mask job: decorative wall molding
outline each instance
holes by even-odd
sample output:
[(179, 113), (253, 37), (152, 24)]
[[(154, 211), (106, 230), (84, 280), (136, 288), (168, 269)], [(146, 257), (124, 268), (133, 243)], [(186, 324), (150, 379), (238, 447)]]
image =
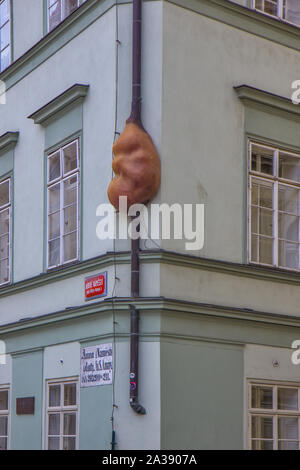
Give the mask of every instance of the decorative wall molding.
[(299, 105), (295, 105), (290, 99), (262, 90), (244, 84), (239, 86), (234, 87), (238, 97), (245, 105), (250, 105), (256, 104), (265, 106), (271, 108), (280, 112), (287, 113), (300, 117), (300, 109)]
[(6, 133), (0, 136), (0, 155), (1, 155), (6, 152), (12, 150), (16, 145), (18, 141), (19, 137), (19, 132), (6, 132)]
[(45, 126), (55, 117), (71, 107), (82, 103), (85, 98), (87, 94), (89, 89), (89, 85), (75, 84), (69, 88), (65, 91), (35, 112), (27, 118), (34, 120), (34, 124), (39, 124)]

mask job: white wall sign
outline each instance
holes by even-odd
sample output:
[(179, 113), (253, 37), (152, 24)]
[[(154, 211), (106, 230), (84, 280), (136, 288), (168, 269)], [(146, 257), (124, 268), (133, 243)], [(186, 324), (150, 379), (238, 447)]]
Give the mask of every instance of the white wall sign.
[(80, 368), (81, 372), (81, 387), (86, 387), (107, 385), (112, 384), (113, 376), (113, 368), (112, 345), (111, 343), (109, 344), (104, 344), (88, 347), (81, 348), (81, 364)]

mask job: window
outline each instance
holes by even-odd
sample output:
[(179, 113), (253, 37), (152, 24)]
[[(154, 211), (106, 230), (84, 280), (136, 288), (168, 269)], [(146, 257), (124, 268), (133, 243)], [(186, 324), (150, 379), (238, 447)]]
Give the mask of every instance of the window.
[(0, 182), (0, 285), (4, 284), (10, 281), (10, 233), (11, 205), (11, 182), (10, 178)]
[(60, 23), (68, 16), (72, 13), (82, 4), (87, 0), (48, 0), (48, 30), (50, 31), (54, 28)]
[(253, 0), (253, 7), (256, 9), (268, 14), (297, 25), (300, 25), (300, 4), (299, 0)]
[(250, 143), (249, 181), (249, 258), (250, 262), (289, 269), (300, 270), (300, 155), (287, 151), (254, 143)]
[(48, 224), (48, 229), (47, 264), (48, 268), (53, 268), (77, 260), (79, 256), (78, 248), (79, 244), (79, 199), (79, 141), (78, 139), (49, 154), (47, 159), (48, 165), (48, 186), (47, 190)]
[(10, 37), (10, 0), (0, 0), (0, 73), (10, 65), (11, 58)]
[(300, 387), (293, 385), (250, 383), (248, 391), (248, 401), (249, 419), (248, 423), (249, 435), (249, 448), (253, 450), (299, 450), (300, 409)]
[(78, 381), (69, 379), (71, 380), (60, 382), (48, 382), (47, 409), (47, 450), (76, 450), (78, 447)]
[(8, 439), (9, 419), (9, 391), (8, 389), (0, 388), (0, 450), (7, 450), (8, 448)]

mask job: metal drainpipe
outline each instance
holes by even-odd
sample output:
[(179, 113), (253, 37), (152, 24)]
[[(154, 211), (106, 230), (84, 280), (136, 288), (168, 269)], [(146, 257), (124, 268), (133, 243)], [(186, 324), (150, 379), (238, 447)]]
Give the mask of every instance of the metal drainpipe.
[[(133, 0), (133, 34), (132, 57), (133, 62), (132, 83), (132, 104), (130, 116), (126, 122), (134, 122), (143, 128), (141, 120), (141, 43), (142, 21), (142, 0)], [(144, 415), (146, 412), (145, 408), (139, 403), (138, 396), (138, 387), (139, 383), (138, 379), (139, 351), (139, 312), (134, 305), (130, 305), (130, 322), (131, 326), (130, 337), (130, 406), (136, 413)], [(134, 299), (139, 297), (139, 239), (135, 240), (132, 239), (131, 244), (131, 297)]]

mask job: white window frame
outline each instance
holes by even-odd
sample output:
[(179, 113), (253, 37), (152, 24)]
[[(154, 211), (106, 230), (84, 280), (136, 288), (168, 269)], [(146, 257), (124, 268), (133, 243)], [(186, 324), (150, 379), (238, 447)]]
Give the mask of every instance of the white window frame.
[[(50, 30), (50, 9), (56, 2), (57, 4), (59, 0), (53, 0), (51, 3), (51, 0), (47, 0), (47, 31), (49, 32), (51, 31), (67, 18), (70, 15), (64, 16), (63, 17), (64, 5), (64, 4), (66, 0), (60, 0), (61, 2), (61, 17), (60, 21), (55, 27)], [(77, 0), (77, 7), (74, 11), (82, 5), (86, 0)], [(73, 13), (72, 11), (71, 15)]]
[(0, 417), (4, 416), (7, 417), (7, 436), (0, 436), (1, 437), (7, 437), (7, 449), (4, 450), (9, 450), (10, 448), (10, 405), (11, 401), (10, 392), (10, 386), (8, 385), (0, 385), (0, 392), (7, 391), (8, 393), (8, 409), (6, 410), (0, 410)]
[[(278, 186), (285, 186), (299, 190), (300, 190), (300, 183), (286, 178), (279, 177), (279, 153), (282, 154), (286, 153), (290, 156), (300, 159), (300, 154), (298, 154), (285, 148), (281, 148), (262, 143), (253, 139), (248, 139), (248, 183), (247, 206), (247, 222), (248, 226), (247, 235), (247, 245), (248, 263), (261, 266), (272, 267), (296, 272), (300, 272), (300, 225), (299, 228), (299, 268), (292, 268), (279, 265), (279, 246), (278, 223)], [(251, 245), (252, 238), (251, 223), (252, 183), (254, 179), (261, 181), (265, 181), (273, 184), (273, 199), (274, 203), (273, 208), (273, 237), (268, 237), (274, 239), (273, 254), (273, 264), (266, 264), (258, 261), (258, 262), (252, 260)], [(252, 145), (258, 146), (270, 151), (274, 152), (274, 164), (275, 174), (271, 175), (252, 170), (251, 165), (252, 152), (251, 149)], [(299, 212), (300, 215), (300, 192), (298, 204)]]
[[(281, 381), (274, 381), (259, 379), (247, 379), (247, 440), (248, 450), (252, 450), (252, 440), (269, 440), (267, 439), (251, 437), (251, 420), (252, 416), (263, 416), (272, 417), (273, 421), (273, 450), (278, 450), (278, 428), (278, 417), (298, 417), (298, 451), (300, 448), (300, 383)], [(278, 388), (290, 388), (298, 390), (298, 410), (282, 410), (277, 408), (277, 404), (274, 408), (252, 408), (252, 398), (251, 391), (253, 385), (264, 387), (271, 387), (273, 396), (273, 407), (277, 402), (277, 398)], [(287, 441), (293, 441), (293, 439), (284, 439)]]
[[(11, 43), (12, 39), (11, 34), (11, 0), (7, 0), (8, 3), (9, 14), (9, 18), (8, 19), (0, 28), (1, 29), (8, 24), (9, 26), (9, 42), (7, 46), (5, 46), (2, 50), (0, 47), (0, 72), (2, 72), (11, 64), (12, 56), (12, 50)], [(7, 67), (2, 70), (1, 67), (1, 57), (4, 50), (9, 49), (9, 63)], [(0, 0), (0, 5), (6, 1), (6, 0)]]
[[(0, 180), (0, 186), (8, 182), (9, 184), (9, 202), (0, 207), (0, 214), (5, 211), (8, 210), (9, 216), (9, 232), (8, 237), (9, 243), (8, 250), (8, 280), (1, 283), (1, 280), (0, 283), (0, 287), (9, 284), (11, 281), (11, 251), (12, 241), (11, 243), (12, 237), (12, 222), (11, 218), (12, 208), (12, 179), (13, 178), (9, 177), (2, 180)], [(1, 254), (0, 256), (0, 264), (1, 262)], [(7, 259), (7, 258), (3, 258), (3, 260)]]
[[(47, 155), (47, 248), (47, 269), (51, 270), (61, 266), (65, 266), (79, 260), (80, 246), (80, 173), (80, 138), (78, 137), (59, 147)], [(63, 200), (64, 202), (63, 192), (64, 184), (62, 183), (75, 176), (77, 177), (77, 250), (75, 258), (64, 262), (64, 236), (63, 232), (64, 220), (64, 211)], [(60, 260), (59, 264), (52, 266), (49, 265), (49, 245), (50, 241), (49, 234), (49, 189), (57, 185), (60, 184), (60, 256)], [(77, 146), (77, 168), (64, 174), (63, 169), (63, 152), (65, 148), (74, 144), (75, 142)], [(52, 156), (60, 152), (61, 176), (55, 179), (54, 179), (49, 182), (49, 162)]]
[[(277, 12), (275, 16), (269, 13), (262, 9), (257, 8), (256, 5), (258, 0), (252, 0), (252, 4), (251, 5), (253, 9), (270, 17), (280, 19), (280, 20), (290, 24), (297, 27), (300, 27), (300, 25), (296, 23), (292, 22), (285, 18), (284, 17), (284, 0), (278, 0), (277, 8)], [(264, 6), (264, 0), (262, 0)], [(271, 1), (273, 0), (268, 0)]]
[[(60, 414), (60, 450), (63, 450), (63, 414), (65, 413), (72, 412), (76, 413), (76, 441), (75, 447), (77, 451), (79, 448), (79, 409), (80, 387), (79, 380), (78, 376), (76, 377), (72, 377), (56, 379), (50, 379), (46, 381), (46, 401), (45, 438), (45, 449), (48, 450), (49, 424), (49, 414)], [(57, 407), (49, 407), (49, 387), (53, 385), (60, 385), (63, 391), (63, 384), (72, 384), (76, 382), (76, 405), (70, 406), (63, 406), (63, 393), (61, 393), (61, 406)]]

